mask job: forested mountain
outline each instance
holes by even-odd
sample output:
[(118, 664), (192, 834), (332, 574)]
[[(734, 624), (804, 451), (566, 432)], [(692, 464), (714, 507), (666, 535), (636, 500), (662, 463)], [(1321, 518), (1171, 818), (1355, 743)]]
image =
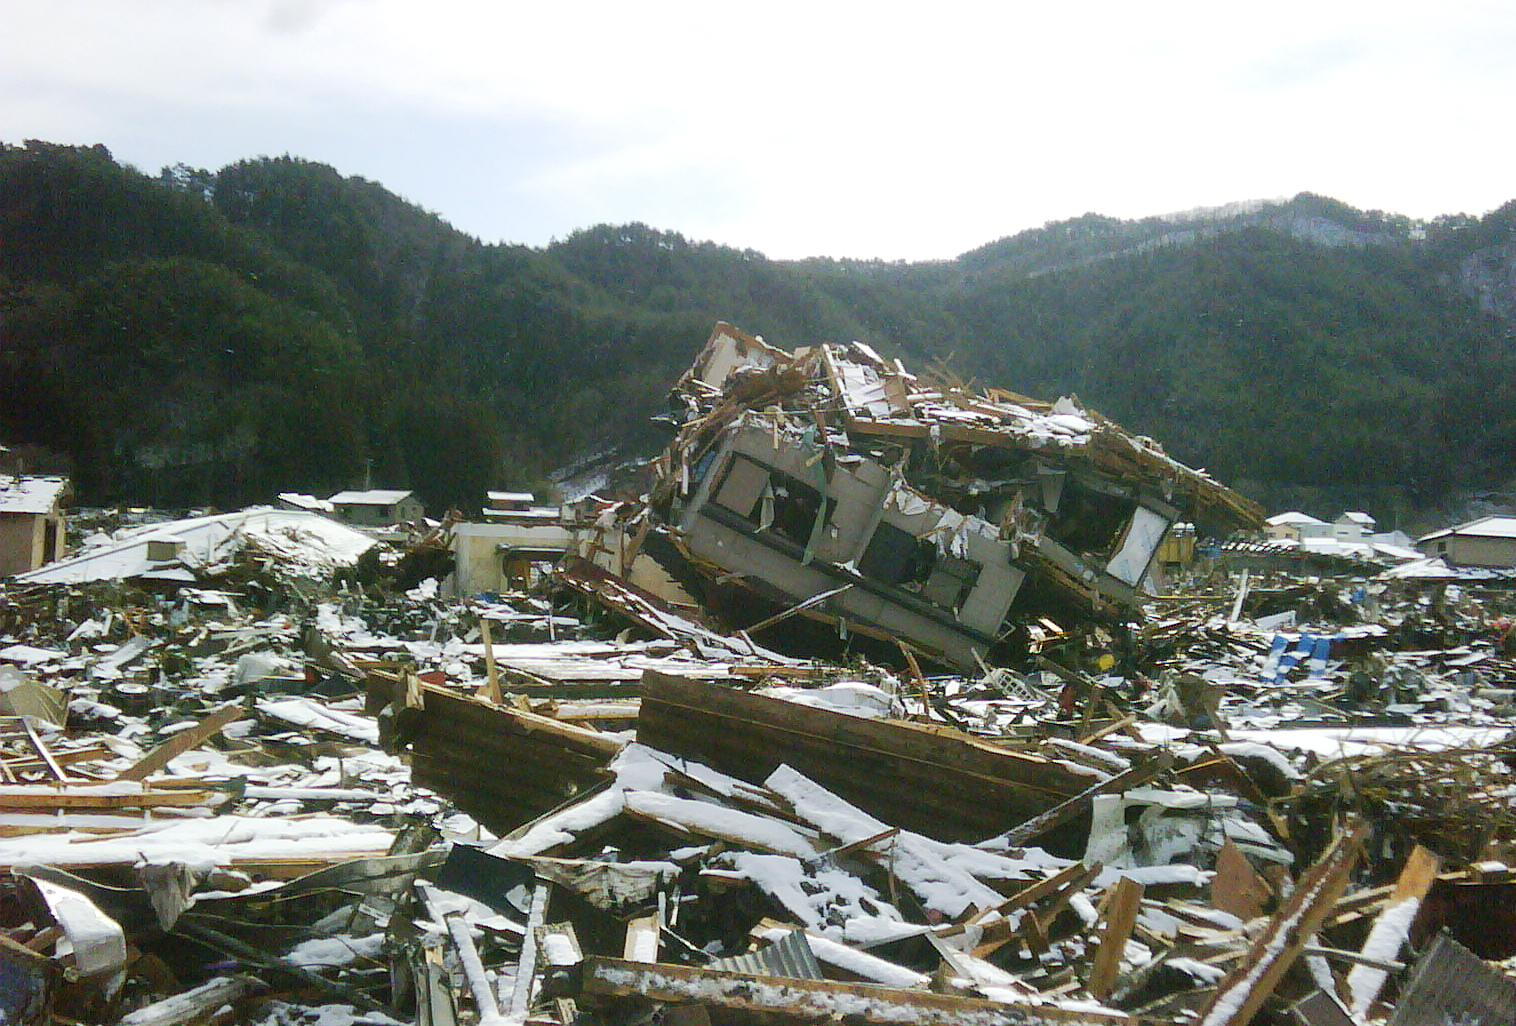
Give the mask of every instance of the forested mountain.
[(944, 358), (958, 374), (1046, 398), (1068, 392), (1270, 505), (1369, 507), (1385, 524), (1458, 488), (1504, 483), (1516, 475), (1516, 202), (1479, 220), (1459, 215), (1421, 224), (1315, 197), (1130, 222), (1089, 215), (996, 241), (953, 260), (913, 264), (821, 259), (785, 262), (636, 225), (591, 227), (542, 249), (481, 243), (368, 181), (290, 157), (242, 161), (214, 173), (180, 166), (152, 178), (115, 162), (106, 150), (32, 142), (0, 148), (0, 441), (40, 443), (72, 461), (82, 500), (185, 504), (267, 502), (277, 490), (328, 491), (362, 481), (417, 488), (433, 507), (476, 507), (485, 487), (532, 485), (566, 462), (603, 449), (652, 453), (661, 441), (649, 418), (719, 318), (786, 346), (858, 338), (917, 367)]

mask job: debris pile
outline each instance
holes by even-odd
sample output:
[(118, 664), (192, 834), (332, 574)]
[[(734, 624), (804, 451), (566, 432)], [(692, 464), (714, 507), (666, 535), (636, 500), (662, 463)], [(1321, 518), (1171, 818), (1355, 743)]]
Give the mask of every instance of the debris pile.
[(919, 378), (860, 343), (785, 352), (721, 323), (674, 393), (679, 434), (658, 463), (651, 508), (685, 559), (711, 582), (789, 607), (799, 606), (804, 615), (888, 640), (901, 639), (945, 664), (972, 671), (1002, 644), (1024, 642), (1026, 626), (1045, 616), (1122, 620), (1138, 611), (1143, 581), (1168, 530), (1184, 517), (1212, 534), (1262, 524), (1261, 508), (1169, 456), (1153, 440), (1129, 434), (1068, 396), (1050, 404), (996, 389), (979, 394), (944, 373)]
[[(959, 1024), (1509, 1023), (1516, 1008), (1516, 666), (1509, 590), (1411, 577), (1315, 579), (1200, 562), (1157, 596), (1120, 577), (1152, 562), (1162, 532), (1142, 512), (1249, 520), (1242, 500), (1083, 410), (923, 383), (859, 347), (784, 354), (723, 328), (679, 390), (693, 404), (650, 503), (584, 503), (574, 546), (544, 588), (449, 599), (447, 524), (401, 550), (308, 512), (260, 510), (130, 526), (45, 569), (0, 584), (0, 1020), (10, 1023), (492, 1024), (725, 1026), (823, 1022)], [(727, 633), (697, 602), (688, 571), (780, 601), (763, 630)], [(850, 650), (839, 660), (802, 657), (805, 614), (902, 641), (888, 662)], [(1013, 594), (980, 595), (981, 583), (1014, 580)], [(878, 590), (887, 562), (905, 576)]]

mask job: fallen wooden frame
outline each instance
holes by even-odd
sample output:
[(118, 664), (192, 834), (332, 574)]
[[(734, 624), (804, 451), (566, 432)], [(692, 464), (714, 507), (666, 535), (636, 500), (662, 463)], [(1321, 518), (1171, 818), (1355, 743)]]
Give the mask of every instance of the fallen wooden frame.
[(942, 840), (974, 841), (1003, 832), (1009, 823), (1023, 822), (1090, 788), (1091, 778), (1058, 762), (992, 745), (952, 729), (891, 721), (871, 720), (648, 670), (645, 674), (638, 723), (638, 740), (660, 750), (694, 759), (741, 779), (759, 783), (784, 763), (885, 822)]
[(854, 983), (756, 975), (665, 964), (640, 963), (605, 957), (589, 957), (582, 964), (582, 993), (603, 998), (638, 997), (659, 1002), (700, 1005), (736, 1013), (757, 1013), (805, 1022), (846, 1020), (857, 1022), (910, 1024), (914, 1026), (1040, 1026), (1044, 1024), (1104, 1026), (1132, 1021), (1127, 1015), (1113, 1010), (1086, 1008), (1074, 1009), (1052, 1004), (1023, 1004)]

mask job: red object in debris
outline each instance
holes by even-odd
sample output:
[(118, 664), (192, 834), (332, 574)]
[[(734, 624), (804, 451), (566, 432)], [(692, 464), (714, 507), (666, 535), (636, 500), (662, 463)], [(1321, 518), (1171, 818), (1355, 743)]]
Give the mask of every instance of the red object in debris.
[(435, 670), (418, 673), (417, 678), (425, 684), (441, 687), (447, 683), (447, 674), (443, 671)]

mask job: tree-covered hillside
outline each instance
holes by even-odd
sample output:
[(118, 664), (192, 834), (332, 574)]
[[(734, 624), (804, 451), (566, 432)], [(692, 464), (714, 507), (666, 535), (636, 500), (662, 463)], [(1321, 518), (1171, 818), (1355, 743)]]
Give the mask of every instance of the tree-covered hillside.
[(1503, 482), (1516, 474), (1515, 203), (1480, 220), (1457, 215), (1424, 225), (1311, 196), (1200, 215), (1126, 222), (1090, 215), (990, 243), (955, 260), (915, 264), (821, 259), (787, 263), (637, 225), (591, 227), (543, 249), (481, 243), (368, 181), (291, 157), (242, 161), (216, 172), (178, 166), (151, 178), (115, 162), (105, 150), (35, 143), (0, 148), (0, 441), (41, 443), (72, 460), (82, 500), (238, 505), (291, 489), (322, 492), (359, 483), (370, 466), (376, 484), (416, 487), (434, 508), (477, 506), (485, 487), (531, 485), (568, 461), (606, 448), (651, 454), (661, 442), (649, 419), (718, 318), (787, 346), (859, 338), (918, 367), (944, 357), (960, 375), (1045, 397), (1068, 392), (1264, 501), (1332, 512), (1344, 504), (1367, 506), (1385, 522), (1458, 488)]

